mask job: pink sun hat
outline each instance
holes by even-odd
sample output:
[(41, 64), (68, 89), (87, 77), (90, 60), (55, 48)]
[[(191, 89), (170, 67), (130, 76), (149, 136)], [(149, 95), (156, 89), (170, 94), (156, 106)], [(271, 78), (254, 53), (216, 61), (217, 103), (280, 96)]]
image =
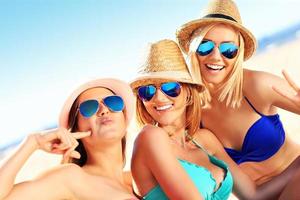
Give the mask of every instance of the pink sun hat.
[(59, 117), (59, 127), (63, 127), (68, 129), (69, 119), (69, 114), (72, 106), (75, 101), (80, 94), (87, 90), (91, 88), (100, 87), (106, 88), (110, 90), (117, 95), (121, 96), (124, 101), (125, 106), (124, 110), (126, 115), (125, 116), (127, 125), (129, 124), (133, 116), (135, 103), (134, 102), (134, 96), (129, 84), (121, 80), (110, 78), (100, 78), (102, 79), (97, 79), (87, 82), (83, 84), (73, 91), (69, 97), (68, 97), (63, 106)]

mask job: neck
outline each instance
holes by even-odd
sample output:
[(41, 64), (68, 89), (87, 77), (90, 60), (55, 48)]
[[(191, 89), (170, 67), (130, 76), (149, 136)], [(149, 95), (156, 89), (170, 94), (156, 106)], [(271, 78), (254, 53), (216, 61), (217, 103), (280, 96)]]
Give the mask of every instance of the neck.
[(186, 141), (187, 143), (186, 137), (186, 133), (185, 126), (179, 127), (171, 126), (167, 126), (169, 127), (162, 127), (168, 134), (170, 139), (177, 145), (183, 148), (187, 147), (186, 146)]
[(123, 165), (122, 146), (120, 141), (119, 143), (99, 144), (92, 146), (86, 145), (84, 145), (89, 147), (87, 149), (86, 147), (87, 157), (87, 161), (85, 165), (83, 167), (87, 172), (92, 174), (94, 175), (98, 175), (114, 179), (121, 181), (123, 181)]
[(222, 85), (219, 84), (217, 85), (211, 83), (207, 83), (205, 84), (209, 91), (212, 97), (215, 98), (215, 97), (219, 96), (222, 91)]

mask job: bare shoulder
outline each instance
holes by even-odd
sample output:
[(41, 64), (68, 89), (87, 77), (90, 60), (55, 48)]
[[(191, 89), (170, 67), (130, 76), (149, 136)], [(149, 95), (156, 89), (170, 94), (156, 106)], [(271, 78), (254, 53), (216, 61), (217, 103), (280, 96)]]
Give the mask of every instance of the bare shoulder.
[(244, 69), (244, 86), (254, 89), (258, 90), (262, 88), (262, 89), (266, 89), (266, 88), (271, 91), (271, 85), (275, 85), (285, 83), (284, 79), (280, 77), (279, 76), (268, 72), (251, 70), (248, 69)]
[(258, 71), (246, 69), (244, 69), (244, 76), (245, 84), (251, 86), (255, 85), (253, 86), (261, 85), (259, 86), (268, 85), (269, 87), (269, 84), (277, 80), (281, 80), (282, 79), (278, 76), (274, 74), (267, 72), (262, 71)]
[(135, 146), (142, 147), (147, 147), (150, 145), (155, 144), (155, 142), (160, 141), (167, 141), (168, 139), (168, 137), (165, 131), (161, 128), (151, 125), (145, 125), (138, 135), (135, 141)]
[(201, 129), (194, 134), (193, 138), (205, 148), (209, 153), (213, 155), (217, 152), (223, 148), (223, 147), (219, 140), (218, 139), (210, 130), (204, 128), (202, 129)]
[(44, 172), (37, 177), (37, 179), (41, 179), (46, 177), (51, 178), (52, 176), (54, 180), (58, 181), (62, 181), (66, 182), (69, 180), (67, 179), (72, 180), (72, 178), (76, 177), (83, 174), (83, 172), (82, 168), (77, 165), (73, 164), (74, 163), (70, 163), (68, 164), (60, 165), (50, 169)]
[(69, 164), (65, 164), (59, 165), (45, 172), (44, 174), (59, 173), (59, 174), (64, 173), (68, 173), (72, 172), (72, 173), (81, 171), (82, 170), (80, 166), (77, 165), (72, 163), (67, 163)]
[[(56, 167), (50, 169), (41, 174), (33, 180), (23, 182), (16, 184), (12, 191), (10, 195), (7, 199), (21, 199), (18, 197), (22, 196), (22, 199), (75, 199), (74, 192), (73, 188), (72, 188), (74, 180), (77, 180), (80, 171), (80, 167), (78, 167), (73, 164), (67, 164), (65, 165), (60, 165)], [(33, 193), (29, 191), (36, 191)]]
[(146, 161), (163, 156), (164, 155), (160, 153), (162, 152), (166, 152), (166, 150), (170, 148), (170, 142), (167, 133), (161, 128), (155, 126), (149, 125), (147, 125), (143, 127), (136, 139), (134, 143), (134, 147), (132, 157), (132, 164), (141, 163), (139, 162), (143, 163)]
[(246, 96), (261, 109), (261, 111), (268, 112), (268, 111), (275, 100), (278, 96), (274, 91), (271, 86), (286, 86), (286, 82), (280, 77), (276, 75), (267, 72), (244, 69), (244, 80), (243, 91)]

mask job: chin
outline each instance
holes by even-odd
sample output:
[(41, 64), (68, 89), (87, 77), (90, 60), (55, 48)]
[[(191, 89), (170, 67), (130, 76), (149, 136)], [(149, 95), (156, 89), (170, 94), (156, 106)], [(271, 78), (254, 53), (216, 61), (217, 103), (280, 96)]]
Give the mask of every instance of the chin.
[(158, 121), (158, 123), (162, 126), (167, 126), (174, 123), (175, 119), (166, 118), (168, 119), (163, 119)]

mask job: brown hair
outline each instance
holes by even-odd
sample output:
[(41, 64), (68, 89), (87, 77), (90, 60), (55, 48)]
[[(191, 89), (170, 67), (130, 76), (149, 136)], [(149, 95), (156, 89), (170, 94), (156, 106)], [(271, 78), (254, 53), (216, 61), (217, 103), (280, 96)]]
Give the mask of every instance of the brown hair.
[[(190, 136), (193, 136), (199, 128), (201, 117), (201, 108), (203, 105), (202, 97), (202, 93), (200, 94), (196, 87), (193, 84), (181, 83), (183, 89), (186, 90), (188, 95), (186, 107), (186, 128)], [(156, 122), (155, 121), (147, 111), (142, 101), (138, 98), (137, 97), (136, 106), (136, 117), (137, 123), (139, 126), (143, 126), (146, 124), (156, 124)]]

